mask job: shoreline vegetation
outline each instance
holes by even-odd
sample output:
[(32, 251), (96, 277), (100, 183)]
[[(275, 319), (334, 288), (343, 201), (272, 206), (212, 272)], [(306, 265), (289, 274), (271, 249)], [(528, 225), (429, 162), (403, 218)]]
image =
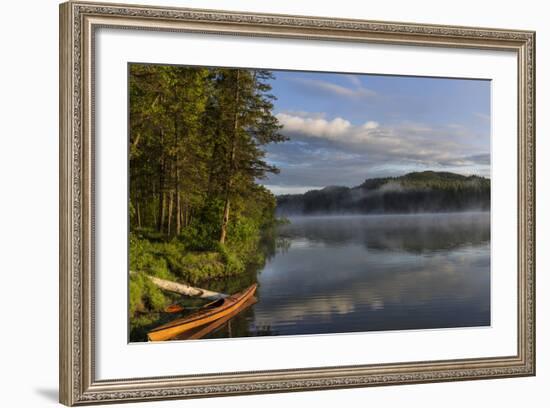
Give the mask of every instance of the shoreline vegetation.
[(161, 318), (164, 307), (176, 300), (175, 296), (156, 287), (146, 275), (194, 285), (242, 274), (251, 266), (264, 263), (264, 251), (259, 250), (275, 225), (276, 196), (256, 182), (279, 170), (265, 161), (265, 145), (287, 140), (279, 132), (281, 127), (272, 112), (274, 99), (269, 82), (273, 77), (270, 71), (262, 70), (187, 67), (131, 64), (129, 79), (130, 105), (130, 203), (129, 269), (138, 272), (129, 276), (129, 310), (131, 329), (130, 339), (142, 338), (147, 327)]

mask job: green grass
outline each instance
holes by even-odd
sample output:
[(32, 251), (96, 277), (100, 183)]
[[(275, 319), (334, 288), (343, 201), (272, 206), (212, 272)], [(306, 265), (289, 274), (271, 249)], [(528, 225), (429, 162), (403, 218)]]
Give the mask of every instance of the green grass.
[[(130, 271), (134, 272), (130, 277), (130, 293), (129, 310), (130, 316), (135, 316), (145, 313), (152, 313), (159, 312), (170, 303), (168, 295), (153, 284), (145, 275), (150, 275), (164, 279), (189, 284), (195, 286), (208, 285), (209, 282), (241, 274), (245, 271), (248, 264), (260, 262), (264, 257), (258, 249), (259, 240), (252, 236), (251, 231), (245, 228), (240, 232), (246, 242), (240, 241), (239, 245), (230, 246), (216, 243), (211, 250), (188, 250), (183, 240), (174, 238), (166, 241), (151, 239), (144, 233), (130, 233)], [(140, 320), (147, 320), (147, 317), (139, 316)]]

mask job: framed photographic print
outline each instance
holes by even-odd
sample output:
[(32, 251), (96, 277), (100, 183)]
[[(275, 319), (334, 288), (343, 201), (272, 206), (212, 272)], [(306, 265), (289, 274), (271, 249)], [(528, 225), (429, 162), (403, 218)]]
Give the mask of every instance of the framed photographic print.
[(60, 401), (67, 405), (135, 401), (535, 375), (535, 32), (462, 27), (77, 2), (60, 5)]

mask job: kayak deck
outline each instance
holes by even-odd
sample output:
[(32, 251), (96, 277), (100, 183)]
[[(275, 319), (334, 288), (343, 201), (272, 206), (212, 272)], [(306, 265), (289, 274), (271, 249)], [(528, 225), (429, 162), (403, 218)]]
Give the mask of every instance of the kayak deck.
[(210, 323), (230, 314), (239, 308), (248, 300), (253, 297), (258, 284), (254, 284), (243, 291), (227, 297), (212, 302), (206, 305), (198, 311), (186, 317), (174, 320), (149, 331), (148, 336), (149, 341), (162, 341), (170, 339), (188, 330)]

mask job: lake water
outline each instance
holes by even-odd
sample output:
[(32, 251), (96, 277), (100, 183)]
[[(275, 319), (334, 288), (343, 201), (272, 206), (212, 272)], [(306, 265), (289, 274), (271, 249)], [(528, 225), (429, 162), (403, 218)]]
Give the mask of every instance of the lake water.
[(290, 218), (291, 223), (278, 228), (279, 248), (262, 269), (251, 272), (250, 281), (258, 281), (257, 302), (208, 337), (228, 337), (333, 333), (385, 330), (420, 329), (481, 326), (490, 325), (490, 214), (486, 212), (475, 213), (302, 217)]

